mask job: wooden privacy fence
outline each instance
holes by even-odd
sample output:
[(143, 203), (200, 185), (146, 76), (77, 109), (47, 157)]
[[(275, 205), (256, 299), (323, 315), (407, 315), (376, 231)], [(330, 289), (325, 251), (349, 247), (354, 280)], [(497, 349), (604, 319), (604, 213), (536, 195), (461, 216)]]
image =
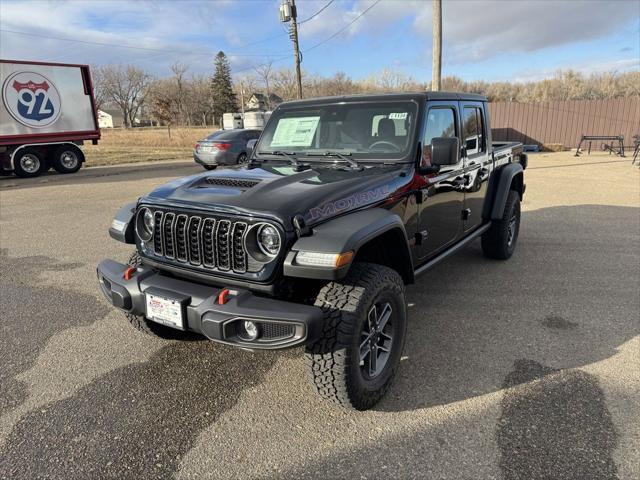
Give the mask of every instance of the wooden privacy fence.
[[(560, 144), (567, 148), (575, 148), (582, 135), (624, 135), (625, 149), (633, 149), (634, 140), (632, 136), (640, 134), (640, 97), (596, 100), (560, 101), (527, 104), (510, 102), (489, 104), (493, 139), (504, 141), (518, 141), (527, 144)], [(593, 146), (598, 149), (601, 145)]]

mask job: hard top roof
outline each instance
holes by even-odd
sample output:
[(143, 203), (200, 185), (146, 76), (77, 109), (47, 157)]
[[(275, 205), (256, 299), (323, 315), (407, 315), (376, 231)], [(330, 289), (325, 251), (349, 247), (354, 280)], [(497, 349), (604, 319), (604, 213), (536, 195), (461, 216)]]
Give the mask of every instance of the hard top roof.
[(374, 101), (378, 100), (382, 101), (405, 100), (457, 100), (480, 101), (487, 101), (486, 97), (482, 95), (470, 93), (444, 92), (406, 92), (408, 93), (362, 94), (314, 98), (289, 101), (283, 104), (279, 107), (311, 105), (321, 103), (321, 104), (343, 102), (349, 102), (362, 100), (365, 101)]

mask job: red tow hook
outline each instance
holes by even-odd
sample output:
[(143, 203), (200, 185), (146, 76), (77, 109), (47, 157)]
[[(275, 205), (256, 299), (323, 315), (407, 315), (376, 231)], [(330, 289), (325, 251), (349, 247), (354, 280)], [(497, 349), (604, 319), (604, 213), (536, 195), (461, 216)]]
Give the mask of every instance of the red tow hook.
[(226, 288), (222, 290), (221, 290), (217, 298), (217, 303), (220, 305), (224, 305), (228, 300), (227, 296), (230, 294), (230, 290)]
[(123, 275), (123, 278), (128, 281), (129, 280), (131, 279), (137, 270), (135, 267), (133, 267), (129, 266), (125, 271)]

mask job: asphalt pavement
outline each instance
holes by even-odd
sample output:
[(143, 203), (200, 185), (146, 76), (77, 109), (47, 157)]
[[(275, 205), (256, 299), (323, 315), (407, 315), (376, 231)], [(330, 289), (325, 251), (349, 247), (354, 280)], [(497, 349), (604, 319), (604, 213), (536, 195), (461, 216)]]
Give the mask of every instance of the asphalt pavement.
[(598, 155), (576, 159), (560, 155), (531, 155), (519, 242), (515, 255), (507, 263), (483, 259), (478, 242), (441, 264), (408, 289), (409, 315), (408, 337), (398, 377), (385, 399), (371, 412), (344, 411), (316, 397), (308, 383), (301, 349), (268, 353), (251, 353), (204, 341), (161, 341), (133, 330), (121, 314), (108, 306), (98, 290), (94, 268), (103, 257), (126, 260), (131, 247), (112, 241), (106, 231), (117, 208), (169, 179), (202, 171), (189, 161), (86, 169), (75, 175), (52, 174), (35, 179), (0, 178), (0, 479), (301, 478), (566, 479), (638, 479), (640, 470), (640, 175), (627, 160)]

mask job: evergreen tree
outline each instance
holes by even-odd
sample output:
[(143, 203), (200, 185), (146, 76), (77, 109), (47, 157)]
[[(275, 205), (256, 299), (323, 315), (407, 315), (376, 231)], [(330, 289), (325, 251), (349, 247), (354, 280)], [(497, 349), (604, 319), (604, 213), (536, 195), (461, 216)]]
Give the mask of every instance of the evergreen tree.
[(221, 125), (221, 118), (223, 113), (234, 112), (237, 110), (237, 102), (235, 93), (233, 91), (231, 76), (231, 68), (228, 59), (221, 50), (216, 56), (214, 61), (215, 65), (215, 72), (211, 80), (211, 93), (214, 119), (218, 120)]

